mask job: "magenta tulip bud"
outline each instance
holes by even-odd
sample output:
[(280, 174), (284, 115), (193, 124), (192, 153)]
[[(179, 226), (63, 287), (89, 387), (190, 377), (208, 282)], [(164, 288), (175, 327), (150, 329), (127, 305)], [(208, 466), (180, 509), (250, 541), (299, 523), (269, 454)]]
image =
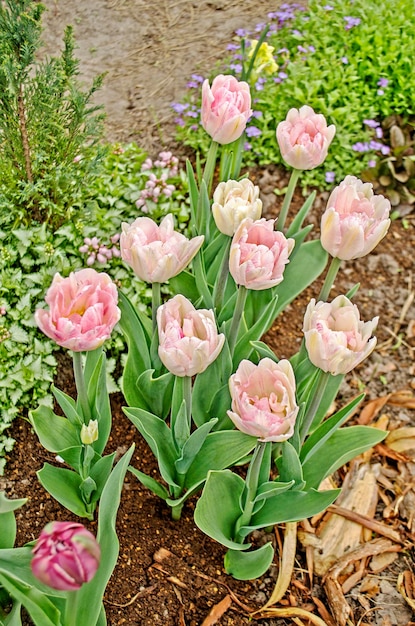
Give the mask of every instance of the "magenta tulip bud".
[(287, 239), (282, 232), (274, 230), (275, 220), (267, 220), (263, 218), (255, 221), (247, 217), (242, 221), (234, 235), (231, 245), (229, 260), (229, 270), (236, 284), (244, 286), (249, 289), (256, 290), (268, 289), (282, 282), (285, 265), (289, 262), (288, 258), (294, 247), (295, 243), (294, 239)]
[(204, 236), (197, 236), (189, 240), (182, 234), (174, 230), (174, 221), (172, 213), (164, 217), (159, 226), (151, 219), (147, 217), (140, 217), (131, 224), (123, 223), (120, 241), (121, 256), (132, 268), (137, 276), (142, 280), (151, 283), (162, 283), (179, 274), (190, 262), (203, 244)]
[(100, 560), (100, 547), (94, 535), (90, 532), (80, 523), (66, 522), (50, 522), (42, 531), (33, 550), (34, 557), (31, 562), (31, 568), (34, 575), (43, 583), (54, 589), (71, 591), (79, 589), (83, 583), (89, 582), (94, 576), (98, 568)]
[(322, 164), (326, 158), (329, 146), (335, 134), (335, 125), (328, 126), (325, 117), (321, 114), (316, 114), (311, 107), (305, 105), (298, 110), (293, 107), (288, 113), (286, 119), (278, 124), (276, 134), (281, 154), (286, 163), (296, 169), (301, 170), (310, 170), (315, 168)]
[(159, 356), (166, 368), (176, 376), (193, 376), (204, 371), (217, 357), (222, 349), (225, 339), (224, 334), (218, 334), (213, 310), (196, 309), (183, 295), (178, 294), (157, 309), (157, 318), (159, 338)]
[(374, 195), (372, 183), (365, 183), (353, 176), (347, 176), (332, 192), (321, 220), (321, 242), (324, 249), (332, 256), (345, 261), (362, 257), (371, 252), (386, 234), (390, 224), (389, 214), (391, 209), (390, 201), (381, 195)]
[(256, 365), (247, 360), (242, 360), (235, 373), (230, 377), (229, 386), (232, 399), (232, 410), (228, 411), (228, 415), (238, 429), (245, 433), (256, 437), (265, 442), (269, 441), (278, 442), (287, 440), (293, 435), (295, 423), (299, 408), (296, 402), (295, 394), (296, 386), (293, 370), (289, 360), (282, 360), (277, 363), (268, 358), (264, 358)]
[(213, 140), (221, 144), (228, 144), (238, 139), (245, 129), (247, 121), (252, 114), (251, 105), (251, 99), (249, 86), (246, 82), (238, 81), (233, 75), (218, 75), (213, 81), (210, 88), (208, 80), (204, 81), (202, 88), (201, 122), (203, 127)]
[(62, 278), (59, 273), (55, 274), (52, 283), (47, 292), (45, 300), (49, 306), (49, 310), (39, 308), (35, 313), (35, 320), (40, 329), (59, 345), (75, 352), (94, 350), (99, 347), (109, 338), (114, 327), (119, 320), (121, 313), (117, 305), (118, 299), (118, 293), (115, 285), (106, 273), (100, 273), (92, 269), (84, 269), (72, 273), (66, 278)]
[(260, 219), (262, 210), (262, 202), (259, 198), (259, 187), (254, 185), (249, 179), (245, 178), (240, 181), (232, 180), (219, 183), (214, 192), (213, 196), (212, 213), (217, 227), (224, 235), (233, 236), (243, 219), (248, 217), (254, 220)]
[(376, 337), (371, 337), (378, 324), (378, 316), (367, 322), (361, 321), (358, 308), (345, 295), (340, 295), (330, 303), (319, 301), (311, 300), (307, 308), (304, 319), (303, 330), (305, 337), (305, 343), (310, 361), (318, 368), (333, 375), (345, 374), (351, 371), (373, 351), (377, 342)]

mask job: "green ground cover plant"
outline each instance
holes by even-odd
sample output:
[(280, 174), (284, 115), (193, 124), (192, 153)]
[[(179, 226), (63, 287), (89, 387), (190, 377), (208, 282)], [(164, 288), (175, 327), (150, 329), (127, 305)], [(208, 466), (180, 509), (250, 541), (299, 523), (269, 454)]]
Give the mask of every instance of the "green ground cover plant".
[[(388, 173), (396, 181), (387, 162), (402, 153), (402, 145), (396, 156), (389, 134), (381, 124), (391, 115), (400, 116), (400, 125), (410, 129), (405, 141), (405, 149), (413, 145), (413, 125), (415, 110), (413, 97), (415, 82), (412, 66), (415, 25), (413, 21), (413, 2), (409, 0), (386, 0), (380, 3), (373, 0), (334, 1), (311, 0), (306, 8), (297, 4), (284, 4), (276, 11), (269, 13), (267, 23), (259, 24), (254, 32), (238, 30), (229, 46), (229, 57), (221, 67), (223, 72), (233, 74), (239, 79), (243, 78), (250, 60), (250, 53), (264, 28), (268, 27), (262, 50), (257, 59), (250, 81), (253, 97), (253, 115), (247, 126), (244, 160), (246, 166), (284, 163), (275, 147), (275, 128), (290, 108), (307, 104), (336, 125), (336, 136), (324, 166), (306, 174), (302, 181), (303, 188), (311, 185), (326, 188), (342, 179), (345, 172), (358, 176), (367, 171), (366, 178), (375, 178), (381, 165), (388, 167)], [(178, 137), (183, 143), (203, 153), (206, 149), (206, 138), (199, 123), (201, 75), (194, 75), (188, 84), (189, 90), (182, 102), (172, 104), (177, 113)], [(412, 176), (413, 158), (407, 162), (408, 178)], [(386, 187), (393, 182), (385, 180)], [(385, 126), (391, 127), (390, 118)]]

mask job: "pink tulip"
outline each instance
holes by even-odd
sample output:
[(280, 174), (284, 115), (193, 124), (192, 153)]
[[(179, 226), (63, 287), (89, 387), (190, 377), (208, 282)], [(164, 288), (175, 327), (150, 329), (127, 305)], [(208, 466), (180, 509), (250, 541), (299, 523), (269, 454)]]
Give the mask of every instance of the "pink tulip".
[(330, 196), (321, 221), (321, 241), (323, 248), (333, 256), (343, 260), (349, 260), (362, 257), (371, 252), (386, 234), (390, 224), (389, 214), (391, 208), (390, 201), (381, 195), (374, 195), (372, 183), (365, 183), (353, 176), (347, 176), (333, 191)]
[(372, 333), (377, 328), (378, 316), (367, 322), (361, 321), (358, 308), (346, 296), (340, 295), (330, 303), (320, 301), (316, 303), (314, 299), (309, 302), (304, 319), (303, 329), (307, 351), (310, 361), (318, 368), (333, 375), (344, 374), (348, 373), (362, 361), (374, 350), (377, 341), (375, 337), (371, 337)]
[(218, 75), (213, 81), (210, 88), (208, 80), (204, 81), (202, 88), (201, 122), (203, 127), (213, 140), (221, 144), (229, 144), (241, 136), (252, 113), (251, 106), (251, 99), (249, 86), (246, 82), (238, 81), (233, 75)]
[(117, 306), (118, 298), (117, 288), (108, 275), (89, 268), (72, 273), (66, 278), (62, 278), (59, 273), (55, 274), (52, 283), (47, 292), (45, 300), (49, 306), (49, 310), (39, 308), (35, 313), (35, 319), (37, 324), (42, 331), (59, 345), (75, 352), (94, 350), (99, 347), (109, 338), (114, 327), (120, 318), (120, 311)]
[(298, 110), (294, 108), (289, 111), (285, 121), (278, 123), (276, 134), (281, 154), (286, 163), (296, 169), (301, 170), (311, 170), (321, 165), (326, 158), (329, 146), (335, 134), (335, 125), (328, 126), (325, 117), (321, 114), (316, 114), (311, 107), (305, 105)]
[(218, 334), (213, 310), (196, 309), (183, 295), (178, 294), (157, 309), (157, 318), (159, 338), (159, 356), (166, 368), (176, 376), (192, 376), (202, 372), (216, 359), (222, 349), (225, 339), (224, 334)]
[(149, 283), (162, 283), (177, 275), (189, 264), (200, 248), (205, 238), (201, 235), (189, 240), (182, 234), (174, 230), (174, 222), (172, 213), (164, 217), (159, 226), (151, 219), (147, 217), (140, 217), (131, 224), (123, 223), (120, 241), (121, 256), (133, 269), (138, 278)]
[(262, 441), (271, 441), (276, 442), (288, 440), (293, 434), (295, 423), (299, 408), (296, 402), (295, 393), (296, 385), (293, 370), (289, 360), (282, 360), (277, 363), (268, 358), (264, 358), (256, 365), (247, 360), (242, 360), (235, 373), (230, 377), (229, 384), (232, 401), (232, 410), (227, 412), (230, 418), (238, 429), (247, 434), (257, 437)]
[(34, 557), (31, 562), (31, 568), (34, 575), (43, 583), (54, 589), (71, 591), (79, 589), (83, 583), (89, 582), (94, 576), (98, 568), (100, 560), (100, 547), (94, 535), (81, 524), (72, 522), (50, 522), (42, 531), (33, 550)]
[(294, 247), (295, 243), (294, 239), (287, 239), (282, 232), (274, 230), (274, 220), (267, 220), (263, 218), (255, 221), (250, 218), (246, 218), (240, 224), (232, 240), (229, 259), (229, 270), (236, 283), (252, 290), (260, 290), (270, 288), (282, 282), (285, 265), (289, 262), (288, 258)]

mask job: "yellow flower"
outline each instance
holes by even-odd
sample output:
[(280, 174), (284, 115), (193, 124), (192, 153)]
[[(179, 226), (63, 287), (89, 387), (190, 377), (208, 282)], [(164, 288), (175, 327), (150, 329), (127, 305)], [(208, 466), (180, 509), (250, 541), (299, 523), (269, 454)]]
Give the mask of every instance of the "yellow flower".
[[(265, 42), (260, 45), (255, 57), (254, 66), (255, 70), (253, 73), (254, 81), (261, 72), (270, 75), (276, 72), (279, 67), (273, 56), (274, 47)], [(258, 42), (257, 40), (251, 40), (248, 58), (252, 58), (257, 48)]]

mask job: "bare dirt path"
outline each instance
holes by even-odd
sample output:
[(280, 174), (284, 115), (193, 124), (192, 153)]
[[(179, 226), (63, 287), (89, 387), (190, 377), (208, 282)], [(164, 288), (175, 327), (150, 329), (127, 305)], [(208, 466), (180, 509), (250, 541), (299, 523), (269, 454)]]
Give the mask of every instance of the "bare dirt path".
[(104, 85), (96, 100), (104, 106), (107, 114), (106, 137), (111, 141), (128, 141), (133, 139), (150, 152), (153, 148), (169, 144), (174, 133), (174, 114), (170, 106), (173, 101), (180, 99), (193, 71), (205, 75), (211, 72), (216, 62), (226, 54), (226, 45), (231, 41), (235, 30), (239, 28), (253, 28), (259, 23), (265, 21), (268, 12), (277, 8), (280, 3), (266, 0), (132, 0), (45, 0), (46, 11), (43, 17), (45, 52), (53, 56), (62, 45), (62, 35), (66, 25), (73, 25), (78, 48), (76, 54), (80, 61), (81, 78), (88, 83), (98, 73), (106, 73)]

